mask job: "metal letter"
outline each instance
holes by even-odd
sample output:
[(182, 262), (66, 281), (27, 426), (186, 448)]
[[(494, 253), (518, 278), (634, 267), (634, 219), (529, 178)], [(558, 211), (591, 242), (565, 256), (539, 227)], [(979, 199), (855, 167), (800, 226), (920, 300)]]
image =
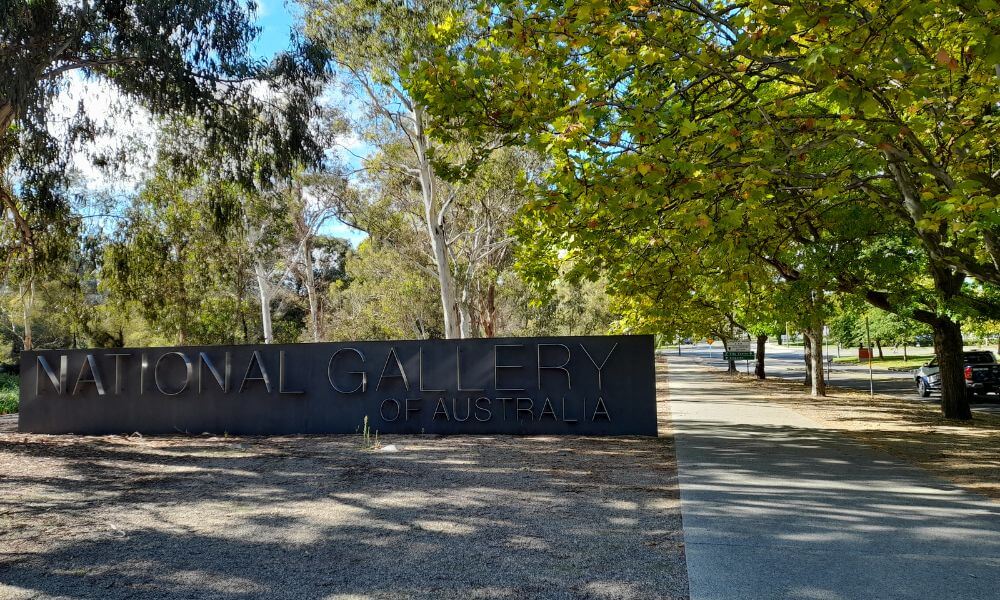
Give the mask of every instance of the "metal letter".
[(436, 407), (431, 420), (436, 420), (439, 414), (443, 414), (446, 421), (451, 420), (447, 412), (445, 404), (443, 397), (439, 397), (437, 401)]
[[(190, 384), (193, 377), (193, 364), (188, 357), (184, 353), (177, 351), (173, 351), (162, 354), (157, 360), (153, 368), (154, 374), (154, 383), (161, 394), (172, 396), (180, 394), (187, 389)], [(169, 392), (164, 389), (159, 378), (159, 367), (164, 357), (175, 355), (181, 358), (185, 365), (186, 371), (186, 375), (184, 383), (179, 389), (173, 392)]]
[[(409, 421), (411, 411), (412, 412), (419, 412), (422, 408), (418, 405), (412, 408), (411, 409), (410, 404), (411, 398), (406, 398), (404, 402), (406, 415), (405, 420)], [(421, 398), (412, 399), (415, 403), (419, 402), (423, 399)]]
[(461, 347), (458, 345), (456, 345), (456, 371), (457, 391), (483, 391), (485, 388), (463, 388), (461, 380)]
[[(380, 416), (384, 421), (389, 422), (393, 422), (397, 420), (402, 410), (400, 404), (395, 398), (390, 398), (383, 401), (380, 406)], [(384, 409), (385, 405), (390, 402), (391, 402), (395, 405), (396, 409), (395, 414), (392, 419), (387, 418), (384, 414)]]
[(198, 385), (198, 393), (201, 394), (203, 389), (202, 383), (204, 366), (207, 366), (211, 374), (224, 393), (228, 393), (231, 373), (231, 352), (225, 352), (225, 375), (220, 374), (208, 355), (204, 352), (199, 352)]
[(496, 399), (500, 402), (503, 408), (503, 420), (506, 421), (507, 419), (507, 401), (512, 401), (515, 399), (511, 397), (497, 397)]
[(602, 389), (602, 370), (606, 364), (611, 355), (617, 347), (618, 343), (616, 342), (612, 347), (608, 354), (599, 366), (581, 342), (580, 344), (582, 349), (598, 371), (598, 379), (599, 389)]
[(375, 390), (379, 390), (383, 379), (387, 377), (385, 372), (389, 364), (389, 359), (394, 358), (398, 369), (400, 373), (399, 375), (389, 375), (388, 377), (393, 378), (397, 377), (402, 378), (405, 389), (409, 391), (410, 387), (406, 373), (401, 362), (396, 353), (395, 347), (390, 347), (390, 352), (388, 354)]
[(599, 414), (603, 414), (606, 419), (610, 422), (611, 421), (611, 417), (606, 408), (603, 398), (599, 397), (596, 405), (594, 413), (592, 417), (592, 421), (595, 421)]
[[(54, 372), (44, 356), (37, 355), (37, 366), (43, 370), (47, 376), (51, 384), (60, 395), (65, 394), (67, 387), (68, 361), (68, 355), (60, 355), (60, 370), (58, 375)], [(42, 372), (36, 369), (36, 397), (40, 392), (39, 376)]]
[[(260, 351), (254, 351), (250, 360), (245, 374), (240, 387), (239, 392), (242, 393), (247, 381), (258, 380), (264, 382), (267, 392), (271, 393), (272, 389), (269, 377), (267, 373), (261, 356)], [(258, 366), (261, 376), (262, 377), (250, 377), (250, 372), (255, 362)]]
[[(521, 420), (521, 416), (520, 416), (522, 412), (527, 412), (529, 416), (528, 419), (529, 421), (533, 420), (533, 400), (530, 398), (524, 398), (520, 397), (516, 399), (516, 408), (517, 416), (518, 420)], [(526, 408), (521, 408), (519, 403), (523, 400), (529, 401), (529, 406)]]
[(286, 373), (285, 363), (286, 365), (285, 356), (286, 352), (282, 350), (283, 351), (279, 351), (279, 394), (301, 394), (305, 392), (302, 390), (289, 390), (285, 389)]
[(424, 392), (428, 392), (432, 391), (436, 392), (441, 391), (446, 391), (443, 389), (435, 389), (425, 388), (424, 385), (423, 362), (422, 358), (423, 354), (423, 348), (421, 347), (418, 351), (418, 364), (419, 386), (420, 391)]
[(113, 354), (108, 354), (104, 356), (115, 357), (115, 384), (113, 393), (117, 395), (123, 392), (122, 381), (121, 358), (131, 356), (131, 353), (117, 353)]
[(457, 406), (457, 398), (453, 396), (452, 401), (452, 414), (455, 420), (459, 422), (464, 422), (468, 421), (471, 416), (472, 410), (471, 404), (472, 404), (470, 396), (466, 398), (467, 409), (467, 413), (466, 418), (462, 419), (458, 417)]
[(523, 348), (523, 344), (516, 344), (510, 345), (504, 344), (494, 345), (495, 368), (494, 377), (495, 390), (500, 391), (522, 391), (526, 388), (503, 388), (499, 387), (499, 370), (503, 368), (523, 368), (523, 365), (503, 365), (499, 364), (499, 354), (498, 350), (502, 347)]
[(564, 395), (562, 398), (562, 404), (563, 422), (574, 423), (578, 422), (578, 419), (574, 418), (574, 419), (566, 419), (567, 414), (566, 407), (566, 398)]
[[(492, 412), (489, 406), (491, 402), (490, 398), (486, 397), (480, 397), (475, 400), (476, 412), (476, 420), (480, 422), (485, 422), (489, 421), (492, 417)], [(486, 418), (480, 418), (479, 413), (481, 410), (486, 412)], [(487, 406), (480, 406), (480, 401), (485, 401)]]
[(344, 394), (352, 394), (359, 390), (364, 394), (367, 390), (367, 375), (366, 371), (351, 371), (347, 374), (358, 374), (362, 375), (360, 384), (352, 390), (343, 390), (338, 387), (334, 381), (332, 370), (333, 365), (335, 360), (340, 353), (344, 351), (353, 351), (359, 356), (363, 365), (365, 362), (365, 355), (359, 350), (353, 347), (339, 348), (331, 357), (328, 364), (328, 379), (332, 388), (338, 392)]
[[(567, 389), (572, 390), (570, 371), (565, 368), (569, 363), (571, 359), (571, 352), (568, 346), (564, 344), (553, 344), (541, 343), (536, 345), (538, 381), (538, 389), (541, 390), (541, 379), (542, 369), (562, 370), (566, 374), (567, 380)], [(553, 347), (563, 347), (566, 351), (566, 359), (562, 365), (554, 366), (550, 366), (542, 365), (541, 350), (542, 346)]]
[[(99, 395), (105, 395), (104, 386), (95, 361), (93, 354), (87, 354), (84, 362), (81, 367), (72, 395), (77, 395), (81, 383), (94, 383)], [(92, 379), (83, 379), (84, 371), (88, 366), (92, 376)]]
[(550, 398), (546, 397), (543, 407), (538, 420), (541, 421), (546, 414), (550, 414), (553, 420), (558, 420), (558, 418), (551, 403)]

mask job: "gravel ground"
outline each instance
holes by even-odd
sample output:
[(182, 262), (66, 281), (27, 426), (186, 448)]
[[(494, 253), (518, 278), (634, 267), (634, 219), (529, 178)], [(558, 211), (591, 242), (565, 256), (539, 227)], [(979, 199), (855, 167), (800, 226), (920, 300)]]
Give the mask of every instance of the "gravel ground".
[[(391, 436), (381, 442), (397, 446), (398, 453), (364, 450), (359, 436), (313, 436), (264, 438), (76, 436), (18, 435), (10, 417), (0, 419), (0, 598), (687, 598), (687, 581), (672, 439), (473, 436)], [(661, 394), (661, 435), (667, 431), (666, 400)]]

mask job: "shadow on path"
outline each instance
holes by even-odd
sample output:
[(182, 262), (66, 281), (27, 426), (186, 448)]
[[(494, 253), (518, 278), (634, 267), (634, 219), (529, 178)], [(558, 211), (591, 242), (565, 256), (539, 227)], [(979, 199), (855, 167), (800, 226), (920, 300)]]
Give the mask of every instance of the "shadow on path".
[(812, 598), (826, 600), (857, 598), (927, 598), (978, 599), (994, 597), (1000, 586), (1000, 509), (983, 497), (955, 488), (916, 468), (860, 444), (835, 431), (827, 430), (787, 407), (765, 401), (753, 388), (730, 381), (689, 360), (670, 358), (671, 410), (675, 427), (691, 598)]

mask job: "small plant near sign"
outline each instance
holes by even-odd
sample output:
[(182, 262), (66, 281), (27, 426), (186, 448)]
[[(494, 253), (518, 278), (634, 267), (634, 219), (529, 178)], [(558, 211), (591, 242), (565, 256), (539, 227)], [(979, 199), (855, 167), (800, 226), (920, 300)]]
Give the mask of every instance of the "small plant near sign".
[(378, 437), (378, 430), (374, 431), (374, 435), (372, 434), (372, 430), (370, 429), (368, 416), (365, 415), (362, 429), (363, 445), (363, 449), (371, 451), (377, 450), (381, 448), (381, 443)]

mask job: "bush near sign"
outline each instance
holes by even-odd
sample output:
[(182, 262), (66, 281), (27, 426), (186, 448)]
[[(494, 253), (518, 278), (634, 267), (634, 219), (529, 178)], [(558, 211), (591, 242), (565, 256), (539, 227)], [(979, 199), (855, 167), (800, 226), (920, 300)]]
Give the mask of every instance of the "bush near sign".
[(367, 416), (371, 429), (384, 433), (640, 435), (657, 435), (653, 336), (585, 336), (567, 337), (326, 343), (281, 345), (22, 351), (19, 426), (21, 432), (97, 434), (128, 433), (224, 433), (237, 434), (356, 433)]

